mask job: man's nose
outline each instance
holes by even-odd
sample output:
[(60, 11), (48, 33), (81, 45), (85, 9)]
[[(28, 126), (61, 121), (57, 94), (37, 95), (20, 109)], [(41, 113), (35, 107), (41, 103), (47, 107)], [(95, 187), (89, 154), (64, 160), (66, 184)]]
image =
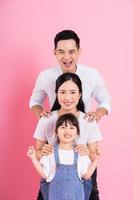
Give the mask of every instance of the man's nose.
[(69, 59), (70, 58), (70, 54), (66, 52), (64, 55), (64, 59)]

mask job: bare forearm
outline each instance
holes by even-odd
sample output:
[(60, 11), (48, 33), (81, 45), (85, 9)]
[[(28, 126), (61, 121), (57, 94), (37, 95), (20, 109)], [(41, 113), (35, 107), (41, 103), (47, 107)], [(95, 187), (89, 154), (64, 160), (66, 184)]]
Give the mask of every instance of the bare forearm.
[(89, 167), (88, 166), (87, 173), (83, 175), (83, 177), (85, 180), (90, 179), (95, 170), (97, 166), (97, 159), (93, 160)]
[(43, 170), (43, 167), (42, 167), (37, 159), (38, 158), (33, 158), (32, 161), (33, 165), (40, 176), (45, 179), (47, 178)]
[(40, 160), (42, 156), (42, 149), (36, 149), (36, 156), (38, 160)]

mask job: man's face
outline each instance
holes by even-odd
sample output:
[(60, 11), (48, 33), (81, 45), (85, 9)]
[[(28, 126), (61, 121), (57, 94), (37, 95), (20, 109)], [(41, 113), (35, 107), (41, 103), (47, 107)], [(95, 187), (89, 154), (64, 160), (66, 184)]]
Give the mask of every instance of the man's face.
[(80, 52), (81, 50), (77, 48), (75, 41), (73, 39), (69, 39), (67, 40), (61, 40), (57, 43), (57, 47), (54, 51), (54, 53), (63, 72), (63, 73), (68, 72), (72, 72), (73, 74), (76, 70), (77, 61), (80, 54)]

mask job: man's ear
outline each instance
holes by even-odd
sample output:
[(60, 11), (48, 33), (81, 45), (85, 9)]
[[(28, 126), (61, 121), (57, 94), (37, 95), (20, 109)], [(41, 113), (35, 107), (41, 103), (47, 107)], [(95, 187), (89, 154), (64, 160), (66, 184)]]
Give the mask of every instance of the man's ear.
[(81, 48), (80, 47), (78, 50), (79, 52), (79, 56), (82, 52)]

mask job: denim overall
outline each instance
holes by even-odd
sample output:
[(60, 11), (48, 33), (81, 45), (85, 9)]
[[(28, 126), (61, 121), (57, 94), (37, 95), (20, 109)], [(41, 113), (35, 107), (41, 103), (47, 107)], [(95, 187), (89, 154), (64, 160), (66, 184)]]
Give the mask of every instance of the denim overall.
[(56, 171), (54, 179), (51, 181), (49, 189), (49, 200), (84, 200), (84, 187), (83, 182), (79, 179), (77, 171), (77, 162), (78, 154), (76, 153), (74, 153), (74, 163), (70, 165), (66, 165), (60, 164), (58, 150), (58, 146), (55, 146), (54, 154), (55, 158), (56, 166)]
[(41, 192), (44, 200), (89, 200), (90, 195), (92, 187), (92, 184), (91, 179), (90, 179), (86, 181), (83, 180), (83, 181), (79, 179), (77, 171), (77, 164), (78, 154), (74, 152), (74, 163), (71, 165), (66, 165), (60, 164), (58, 150), (58, 146), (55, 146), (54, 149), (54, 153), (56, 165), (56, 171), (54, 179), (49, 183), (48, 183), (42, 179), (41, 184)]

